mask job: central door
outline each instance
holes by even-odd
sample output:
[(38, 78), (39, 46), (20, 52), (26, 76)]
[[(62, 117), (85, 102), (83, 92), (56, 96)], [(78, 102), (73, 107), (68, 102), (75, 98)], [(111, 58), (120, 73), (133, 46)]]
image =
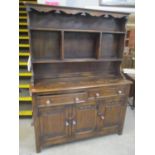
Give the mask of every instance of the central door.
[(96, 102), (94, 101), (85, 101), (87, 102), (79, 103), (75, 103), (73, 110), (72, 128), (72, 135), (76, 137), (74, 138), (80, 138), (89, 137), (93, 134), (95, 133), (96, 129)]

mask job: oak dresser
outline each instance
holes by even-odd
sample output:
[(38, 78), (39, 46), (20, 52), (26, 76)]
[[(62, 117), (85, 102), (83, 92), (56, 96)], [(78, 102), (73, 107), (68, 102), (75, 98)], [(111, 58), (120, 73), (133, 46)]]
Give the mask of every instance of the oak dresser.
[(33, 76), (30, 90), (32, 95), (33, 118), (34, 124), (36, 144), (36, 151), (40, 152), (42, 148), (52, 145), (75, 141), (93, 137), (100, 137), (104, 135), (117, 133), (118, 134), (122, 134), (123, 127), (125, 116), (130, 85), (130, 82), (122, 75), (121, 66), (124, 45), (125, 31), (125, 26), (128, 14), (109, 11), (103, 11), (77, 8), (53, 6), (29, 3), (25, 3), (27, 10), (30, 41), (31, 63)]

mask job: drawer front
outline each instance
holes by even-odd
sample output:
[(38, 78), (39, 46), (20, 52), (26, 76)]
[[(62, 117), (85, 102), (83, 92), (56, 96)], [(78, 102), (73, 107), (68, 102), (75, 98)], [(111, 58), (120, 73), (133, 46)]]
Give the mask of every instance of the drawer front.
[(123, 104), (125, 104), (125, 102), (126, 96), (124, 95), (118, 95), (114, 96), (109, 96), (102, 98), (98, 99), (97, 102), (99, 104), (103, 104), (108, 106), (109, 105)]
[(106, 86), (108, 87), (104, 87), (92, 89), (88, 91), (88, 94), (89, 98), (97, 98), (106, 96), (119, 95), (125, 94), (125, 87), (123, 86)]
[(85, 101), (88, 97), (87, 93), (83, 92), (85, 93), (73, 93), (69, 94), (53, 95), (49, 95), (37, 96), (37, 104), (46, 105), (62, 104), (71, 104), (73, 103)]

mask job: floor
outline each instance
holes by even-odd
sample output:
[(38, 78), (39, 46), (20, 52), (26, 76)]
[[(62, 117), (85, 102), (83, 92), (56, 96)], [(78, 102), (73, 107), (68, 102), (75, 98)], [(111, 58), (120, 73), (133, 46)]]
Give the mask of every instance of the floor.
[[(135, 113), (129, 106), (127, 109), (127, 113), (125, 123), (123, 135), (120, 136), (116, 134), (92, 139), (81, 141), (76, 142), (62, 145), (58, 145), (56, 146), (43, 149), (40, 155), (91, 155), (134, 155), (135, 153), (135, 129)], [(19, 144), (20, 149), (19, 154), (22, 155), (36, 155), (35, 150), (34, 131), (32, 126), (31, 125), (32, 120), (27, 118), (27, 119), (24, 118), (19, 120), (19, 128), (20, 132), (19, 134), (20, 146)]]

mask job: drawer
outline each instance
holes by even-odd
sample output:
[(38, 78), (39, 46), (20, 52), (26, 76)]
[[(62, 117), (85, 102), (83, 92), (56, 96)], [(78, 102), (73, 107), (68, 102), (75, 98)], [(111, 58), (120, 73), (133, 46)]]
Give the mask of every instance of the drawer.
[(92, 109), (96, 108), (96, 101), (94, 100), (87, 100), (83, 102), (78, 102), (80, 103), (76, 104), (76, 108), (81, 109), (79, 110), (90, 109), (94, 108)]
[(126, 99), (125, 95), (117, 95), (115, 96), (109, 96), (101, 98), (96, 102), (99, 104), (111, 105), (118, 104), (125, 104), (125, 97)]
[(88, 91), (88, 94), (89, 98), (93, 98), (91, 97), (96, 98), (107, 96), (118, 95), (126, 94), (125, 93), (125, 87), (121, 86), (123, 87), (119, 86), (107, 86), (109, 87), (104, 87), (92, 89)]
[(69, 94), (53, 95), (49, 95), (37, 96), (37, 104), (47, 105), (60, 104), (70, 104), (78, 102), (82, 102), (86, 100), (88, 97), (87, 93), (83, 92), (85, 93), (73, 93)]

